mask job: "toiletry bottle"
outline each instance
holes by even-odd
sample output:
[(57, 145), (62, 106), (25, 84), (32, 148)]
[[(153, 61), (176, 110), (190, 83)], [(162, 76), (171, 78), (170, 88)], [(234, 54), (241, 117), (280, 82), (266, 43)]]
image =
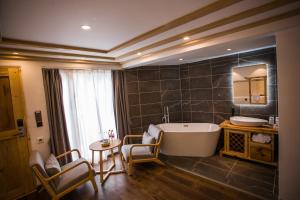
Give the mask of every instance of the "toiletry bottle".
[(278, 129), (279, 127), (279, 117), (276, 117), (275, 120), (275, 128)]
[(270, 125), (274, 125), (274, 116), (269, 116), (269, 123)]

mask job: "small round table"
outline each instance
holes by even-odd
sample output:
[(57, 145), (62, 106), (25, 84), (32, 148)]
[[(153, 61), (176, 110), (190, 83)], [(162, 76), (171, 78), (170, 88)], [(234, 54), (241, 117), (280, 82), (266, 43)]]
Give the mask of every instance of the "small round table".
[[(121, 153), (122, 155), (121, 148), (121, 140), (117, 139), (113, 139), (115, 140), (110, 140), (110, 145), (106, 147), (102, 147), (100, 141), (95, 142), (91, 144), (90, 144), (89, 148), (92, 152), (92, 167), (94, 164), (94, 153), (95, 151), (99, 151), (100, 158), (99, 159), (100, 171), (96, 171), (97, 174), (100, 174), (100, 181), (102, 185), (112, 173), (113, 174), (124, 173), (125, 171), (125, 167), (123, 162), (121, 158)], [(106, 170), (103, 169), (103, 156), (101, 152), (109, 150), (110, 150), (113, 163), (110, 167)], [(122, 165), (122, 170), (116, 170), (112, 171), (116, 164), (113, 150), (114, 148), (118, 148), (118, 152), (120, 156), (120, 160)]]

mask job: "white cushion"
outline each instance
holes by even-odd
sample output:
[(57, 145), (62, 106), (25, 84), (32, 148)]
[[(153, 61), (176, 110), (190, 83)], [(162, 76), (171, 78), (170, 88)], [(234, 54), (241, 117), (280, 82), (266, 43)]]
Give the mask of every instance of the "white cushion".
[[(155, 138), (150, 135), (150, 134), (145, 131), (143, 135), (142, 142), (142, 144), (154, 144), (155, 142)], [(146, 147), (152, 152), (154, 148), (155, 147), (148, 146), (150, 147)]]
[[(132, 155), (135, 156), (151, 156), (152, 154), (149, 148), (147, 147), (134, 147), (132, 151)], [(121, 149), (124, 159), (127, 161), (130, 153), (130, 148), (131, 148), (133, 144), (129, 144), (127, 145), (123, 145)]]
[[(61, 172), (61, 168), (59, 163), (55, 156), (52, 154), (51, 154), (45, 164), (45, 169), (47, 173), (50, 177), (60, 172)], [(59, 177), (58, 177), (54, 179), (54, 184), (57, 185), (59, 183), (60, 179)]]
[[(83, 163), (65, 173), (60, 176), (60, 181), (56, 188), (56, 192), (61, 192), (75, 184), (88, 177), (89, 175), (89, 169), (86, 163)], [(62, 167), (63, 172), (69, 168), (70, 168), (83, 161), (87, 161), (83, 158), (81, 158), (74, 161), (63, 166)], [(93, 172), (95, 176), (95, 172), (93, 170)]]
[(150, 124), (148, 130), (149, 135), (150, 135), (156, 139), (157, 141), (159, 139), (160, 133), (162, 130), (156, 126), (152, 124)]
[(155, 142), (155, 138), (150, 135), (149, 133), (145, 132), (144, 132), (142, 140), (142, 144), (154, 144)]

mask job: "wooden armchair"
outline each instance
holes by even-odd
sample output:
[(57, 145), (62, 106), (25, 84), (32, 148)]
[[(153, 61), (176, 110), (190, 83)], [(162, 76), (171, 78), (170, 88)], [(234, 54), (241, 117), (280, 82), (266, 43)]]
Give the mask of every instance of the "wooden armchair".
[(64, 153), (56, 157), (58, 159), (62, 157), (75, 151), (78, 155), (79, 159), (69, 163), (61, 167), (61, 172), (58, 173), (50, 177), (47, 173), (45, 169), (45, 164), (39, 152), (33, 151), (30, 157), (30, 165), (38, 179), (50, 195), (52, 198), (52, 200), (57, 200), (66, 194), (70, 192), (86, 182), (90, 180), (96, 193), (98, 190), (97, 185), (95, 181), (95, 172), (88, 161), (81, 157), (79, 150), (74, 149)]
[(127, 144), (127, 140), (130, 138), (141, 138), (144, 136), (142, 135), (126, 135), (123, 140), (123, 145), (121, 149), (122, 151), (121, 157), (128, 165), (128, 174), (132, 176), (132, 170), (133, 164), (137, 163), (154, 162), (159, 163), (157, 164), (165, 165), (158, 159), (158, 155), (160, 151), (160, 147), (163, 135), (163, 131), (156, 126), (151, 124), (150, 123), (148, 130), (148, 134), (153, 137), (155, 138), (155, 143), (151, 144)]

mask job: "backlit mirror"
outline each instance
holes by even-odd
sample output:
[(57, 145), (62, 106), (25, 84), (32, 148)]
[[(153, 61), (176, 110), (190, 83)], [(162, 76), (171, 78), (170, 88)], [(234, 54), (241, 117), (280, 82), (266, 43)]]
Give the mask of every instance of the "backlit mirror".
[(235, 104), (267, 104), (267, 65), (265, 64), (259, 64), (257, 65), (246, 66), (240, 67), (234, 67), (232, 72), (233, 84), (233, 93), (234, 95), (233, 99)]

